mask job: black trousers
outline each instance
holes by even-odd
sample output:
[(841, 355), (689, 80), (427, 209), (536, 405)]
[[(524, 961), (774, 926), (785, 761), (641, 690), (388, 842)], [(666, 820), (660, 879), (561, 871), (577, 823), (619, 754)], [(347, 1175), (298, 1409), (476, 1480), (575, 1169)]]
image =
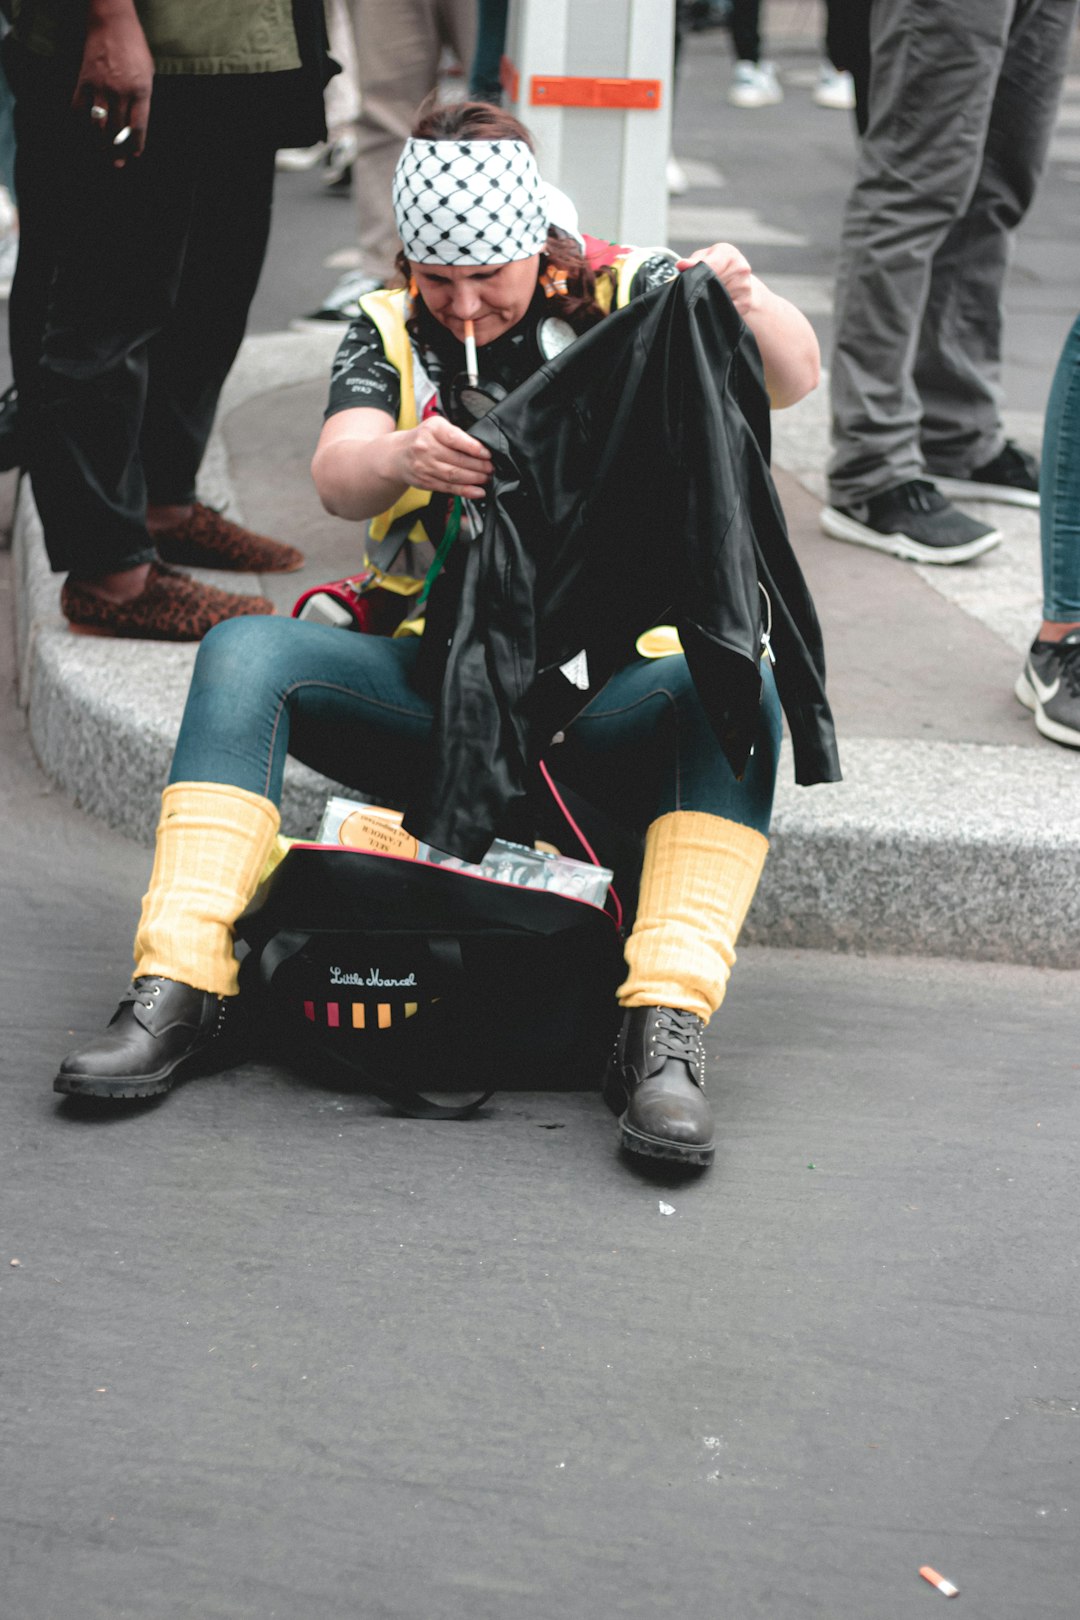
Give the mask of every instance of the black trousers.
[(53, 569), (88, 578), (134, 566), (154, 556), (145, 521), (147, 504), (183, 504), (191, 499), (222, 386), (240, 345), (265, 254), (271, 216), (275, 138), (251, 116), (251, 106), (224, 78), (160, 77), (154, 81), (147, 146), (141, 158), (116, 171), (98, 146), (88, 119), (69, 110), (75, 70), (9, 46), (4, 58), (16, 95), (16, 176), (20, 207), (20, 254), (10, 302), (11, 353), (25, 431), (26, 459)]

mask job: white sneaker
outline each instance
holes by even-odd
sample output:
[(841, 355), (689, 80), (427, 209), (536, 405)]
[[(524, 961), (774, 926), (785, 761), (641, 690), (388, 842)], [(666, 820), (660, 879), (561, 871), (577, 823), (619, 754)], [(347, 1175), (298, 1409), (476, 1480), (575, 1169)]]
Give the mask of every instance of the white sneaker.
[(320, 173), (321, 184), (329, 191), (347, 192), (351, 187), (352, 167), (358, 152), (358, 140), (354, 131), (346, 129), (328, 144), (323, 155)]
[(669, 155), (666, 167), (666, 186), (669, 195), (679, 197), (683, 196), (690, 190), (690, 181), (674, 155)]
[(290, 328), (295, 331), (313, 331), (336, 327), (343, 328), (359, 314), (359, 297), (376, 290), (383, 284), (377, 279), (356, 269), (343, 275), (318, 309), (305, 316), (295, 318), (290, 321)]
[(5, 300), (9, 297), (17, 263), (19, 247), (19, 231), (15, 228), (11, 228), (0, 234), (0, 300)]
[(728, 100), (734, 106), (746, 109), (754, 109), (778, 103), (783, 99), (783, 92), (779, 83), (774, 63), (764, 61), (759, 63), (741, 59), (735, 63), (731, 87), (728, 92)]
[(315, 168), (325, 148), (325, 143), (320, 142), (312, 146), (304, 148), (281, 148), (275, 153), (275, 168), (281, 172), (301, 172)]
[(824, 61), (821, 65), (817, 84), (813, 94), (813, 99), (816, 104), (825, 108), (846, 111), (854, 110), (856, 104), (854, 80), (850, 72), (836, 69), (830, 62)]
[(1036, 727), (1043, 736), (1069, 747), (1080, 748), (1080, 630), (1073, 629), (1059, 642), (1045, 642), (1037, 638), (1031, 645), (1024, 667), (1015, 684), (1014, 691), (1020, 702), (1034, 713)]

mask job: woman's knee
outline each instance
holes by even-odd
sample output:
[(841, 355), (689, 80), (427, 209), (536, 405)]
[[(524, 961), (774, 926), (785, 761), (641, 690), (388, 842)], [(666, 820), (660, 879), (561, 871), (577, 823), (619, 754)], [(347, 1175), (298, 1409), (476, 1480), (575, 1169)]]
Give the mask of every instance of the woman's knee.
[(236, 693), (278, 684), (289, 659), (291, 634), (297, 629), (294, 619), (274, 616), (246, 616), (223, 621), (212, 628), (200, 643), (192, 680), (192, 687), (219, 687)]

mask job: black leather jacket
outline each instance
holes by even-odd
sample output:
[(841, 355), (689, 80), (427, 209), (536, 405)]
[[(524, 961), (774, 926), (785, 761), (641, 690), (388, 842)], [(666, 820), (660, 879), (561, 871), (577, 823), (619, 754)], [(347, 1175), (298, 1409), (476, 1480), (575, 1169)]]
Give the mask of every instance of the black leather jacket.
[[(466, 859), (477, 861), (526, 798), (537, 762), (549, 744), (623, 663), (637, 633), (661, 621), (676, 623), (697, 689), (735, 775), (745, 768), (758, 718), (763, 624), (769, 614), (777, 684), (792, 738), (798, 783), (839, 780), (839, 762), (824, 682), (824, 658), (817, 616), (792, 548), (769, 468), (769, 408), (757, 346), (713, 273), (701, 265), (604, 320), (517, 389), (474, 429), (495, 460), (482, 535), (466, 547), (455, 619), (439, 693), (427, 782), (406, 811), (405, 824), (413, 834)], [(584, 689), (561, 669), (584, 650), (587, 679)]]

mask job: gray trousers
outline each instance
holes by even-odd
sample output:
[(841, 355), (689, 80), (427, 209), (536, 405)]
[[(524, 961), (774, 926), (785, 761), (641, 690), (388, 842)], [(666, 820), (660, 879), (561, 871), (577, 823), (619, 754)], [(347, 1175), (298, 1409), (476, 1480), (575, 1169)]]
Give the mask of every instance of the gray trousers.
[(833, 453), (829, 468), (830, 500), (845, 507), (927, 472), (964, 477), (996, 455), (1003, 445), (1000, 380), (1002, 295), (1013, 233), (1031, 203), (1045, 161), (1064, 75), (1078, 0), (872, 0), (869, 120), (844, 218), (837, 286), (831, 381)]
[(351, 0), (356, 46), (361, 107), (357, 126), (358, 152), (353, 167), (353, 195), (356, 208), (361, 271), (382, 281), (392, 274), (399, 243), (391, 205), (391, 184), (398, 156), (414, 122), (418, 106), (435, 87), (443, 45), (449, 45), (468, 76), (475, 50), (477, 25), (477, 0)]

